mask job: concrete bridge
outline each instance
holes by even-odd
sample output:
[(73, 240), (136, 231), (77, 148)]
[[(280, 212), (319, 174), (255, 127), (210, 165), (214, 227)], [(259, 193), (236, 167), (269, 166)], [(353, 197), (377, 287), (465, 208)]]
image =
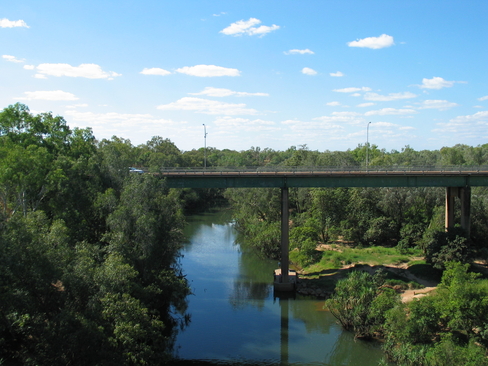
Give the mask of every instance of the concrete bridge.
[(367, 169), (351, 168), (295, 167), (222, 168), (166, 168), (161, 171), (160, 175), (166, 179), (169, 188), (281, 188), (281, 204), (282, 208), (281, 223), (281, 261), (282, 279), (284, 283), (288, 283), (289, 259), (289, 211), (288, 207), (289, 197), (288, 187), (446, 187), (445, 224), (446, 230), (454, 226), (454, 203), (456, 198), (461, 200), (461, 226), (470, 234), (470, 213), (471, 187), (480, 186), (488, 186), (488, 166), (469, 167), (457, 166), (449, 167), (375, 167)]

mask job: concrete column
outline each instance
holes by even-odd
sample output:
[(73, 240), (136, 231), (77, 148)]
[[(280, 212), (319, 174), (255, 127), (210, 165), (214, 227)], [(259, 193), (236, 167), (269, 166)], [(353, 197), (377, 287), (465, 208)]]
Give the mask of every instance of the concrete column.
[(458, 192), (458, 188), (456, 187), (446, 187), (446, 191), (445, 212), (445, 227), (446, 231), (454, 227), (454, 199)]
[(289, 225), (289, 196), (288, 187), (282, 187), (281, 190), (282, 218), (281, 216), (281, 265), (282, 283), (289, 283)]
[(460, 188), (461, 210), (461, 225), (462, 227), (466, 232), (468, 239), (470, 236), (470, 211), (471, 191), (471, 187), (467, 186), (466, 187)]

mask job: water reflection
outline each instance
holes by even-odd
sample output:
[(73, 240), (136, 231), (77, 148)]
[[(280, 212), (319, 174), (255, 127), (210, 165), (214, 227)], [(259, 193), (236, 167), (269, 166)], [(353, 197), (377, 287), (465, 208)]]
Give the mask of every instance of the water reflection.
[(318, 365), (377, 365), (382, 351), (364, 342), (355, 342), (351, 334), (342, 331), (331, 314), (323, 310), (323, 301), (301, 297), (286, 298), (273, 293), (272, 275), (277, 262), (262, 260), (250, 253), (242, 253), (235, 241), (236, 236), (229, 221), (229, 212), (214, 214), (192, 217), (186, 231), (189, 238), (182, 253), (181, 263), (194, 292), (189, 298), (189, 311), (192, 317), (190, 325), (178, 335), (176, 343), (178, 347), (177, 355), (191, 364), (192, 360), (197, 360), (195, 364), (242, 365), (291, 365), (295, 366)]

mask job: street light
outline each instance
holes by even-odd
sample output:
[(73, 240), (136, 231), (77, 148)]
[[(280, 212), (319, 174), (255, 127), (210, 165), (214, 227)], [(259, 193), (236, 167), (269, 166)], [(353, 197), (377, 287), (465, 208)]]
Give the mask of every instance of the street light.
[(206, 137), (207, 135), (206, 128), (205, 124), (203, 124), (204, 128), (204, 169), (206, 169), (207, 161), (206, 144)]
[(368, 122), (367, 127), (367, 136), (366, 153), (366, 170), (368, 170), (368, 161), (369, 145), (369, 126), (371, 123), (372, 122)]

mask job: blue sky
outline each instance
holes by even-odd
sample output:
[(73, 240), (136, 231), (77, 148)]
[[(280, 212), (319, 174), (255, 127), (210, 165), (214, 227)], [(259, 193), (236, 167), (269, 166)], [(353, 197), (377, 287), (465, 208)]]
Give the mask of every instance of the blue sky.
[(201, 148), (204, 143), (204, 123), (207, 131), (207, 146), (240, 150), (256, 147), (284, 150), (291, 146), (307, 145), (312, 150), (348, 150), (368, 141), (390, 151), (408, 145), (417, 150), (435, 149), (460, 143), (475, 146), (488, 143), (488, 2), (476, 0), (382, 1), (275, 0), (131, 1), (15, 0), (0, 3), (0, 108), (19, 102), (27, 104), (33, 113), (50, 111), (64, 117), (71, 127), (91, 127), (97, 139), (117, 136), (129, 139), (135, 145), (144, 143), (154, 136), (169, 138), (182, 150)]

